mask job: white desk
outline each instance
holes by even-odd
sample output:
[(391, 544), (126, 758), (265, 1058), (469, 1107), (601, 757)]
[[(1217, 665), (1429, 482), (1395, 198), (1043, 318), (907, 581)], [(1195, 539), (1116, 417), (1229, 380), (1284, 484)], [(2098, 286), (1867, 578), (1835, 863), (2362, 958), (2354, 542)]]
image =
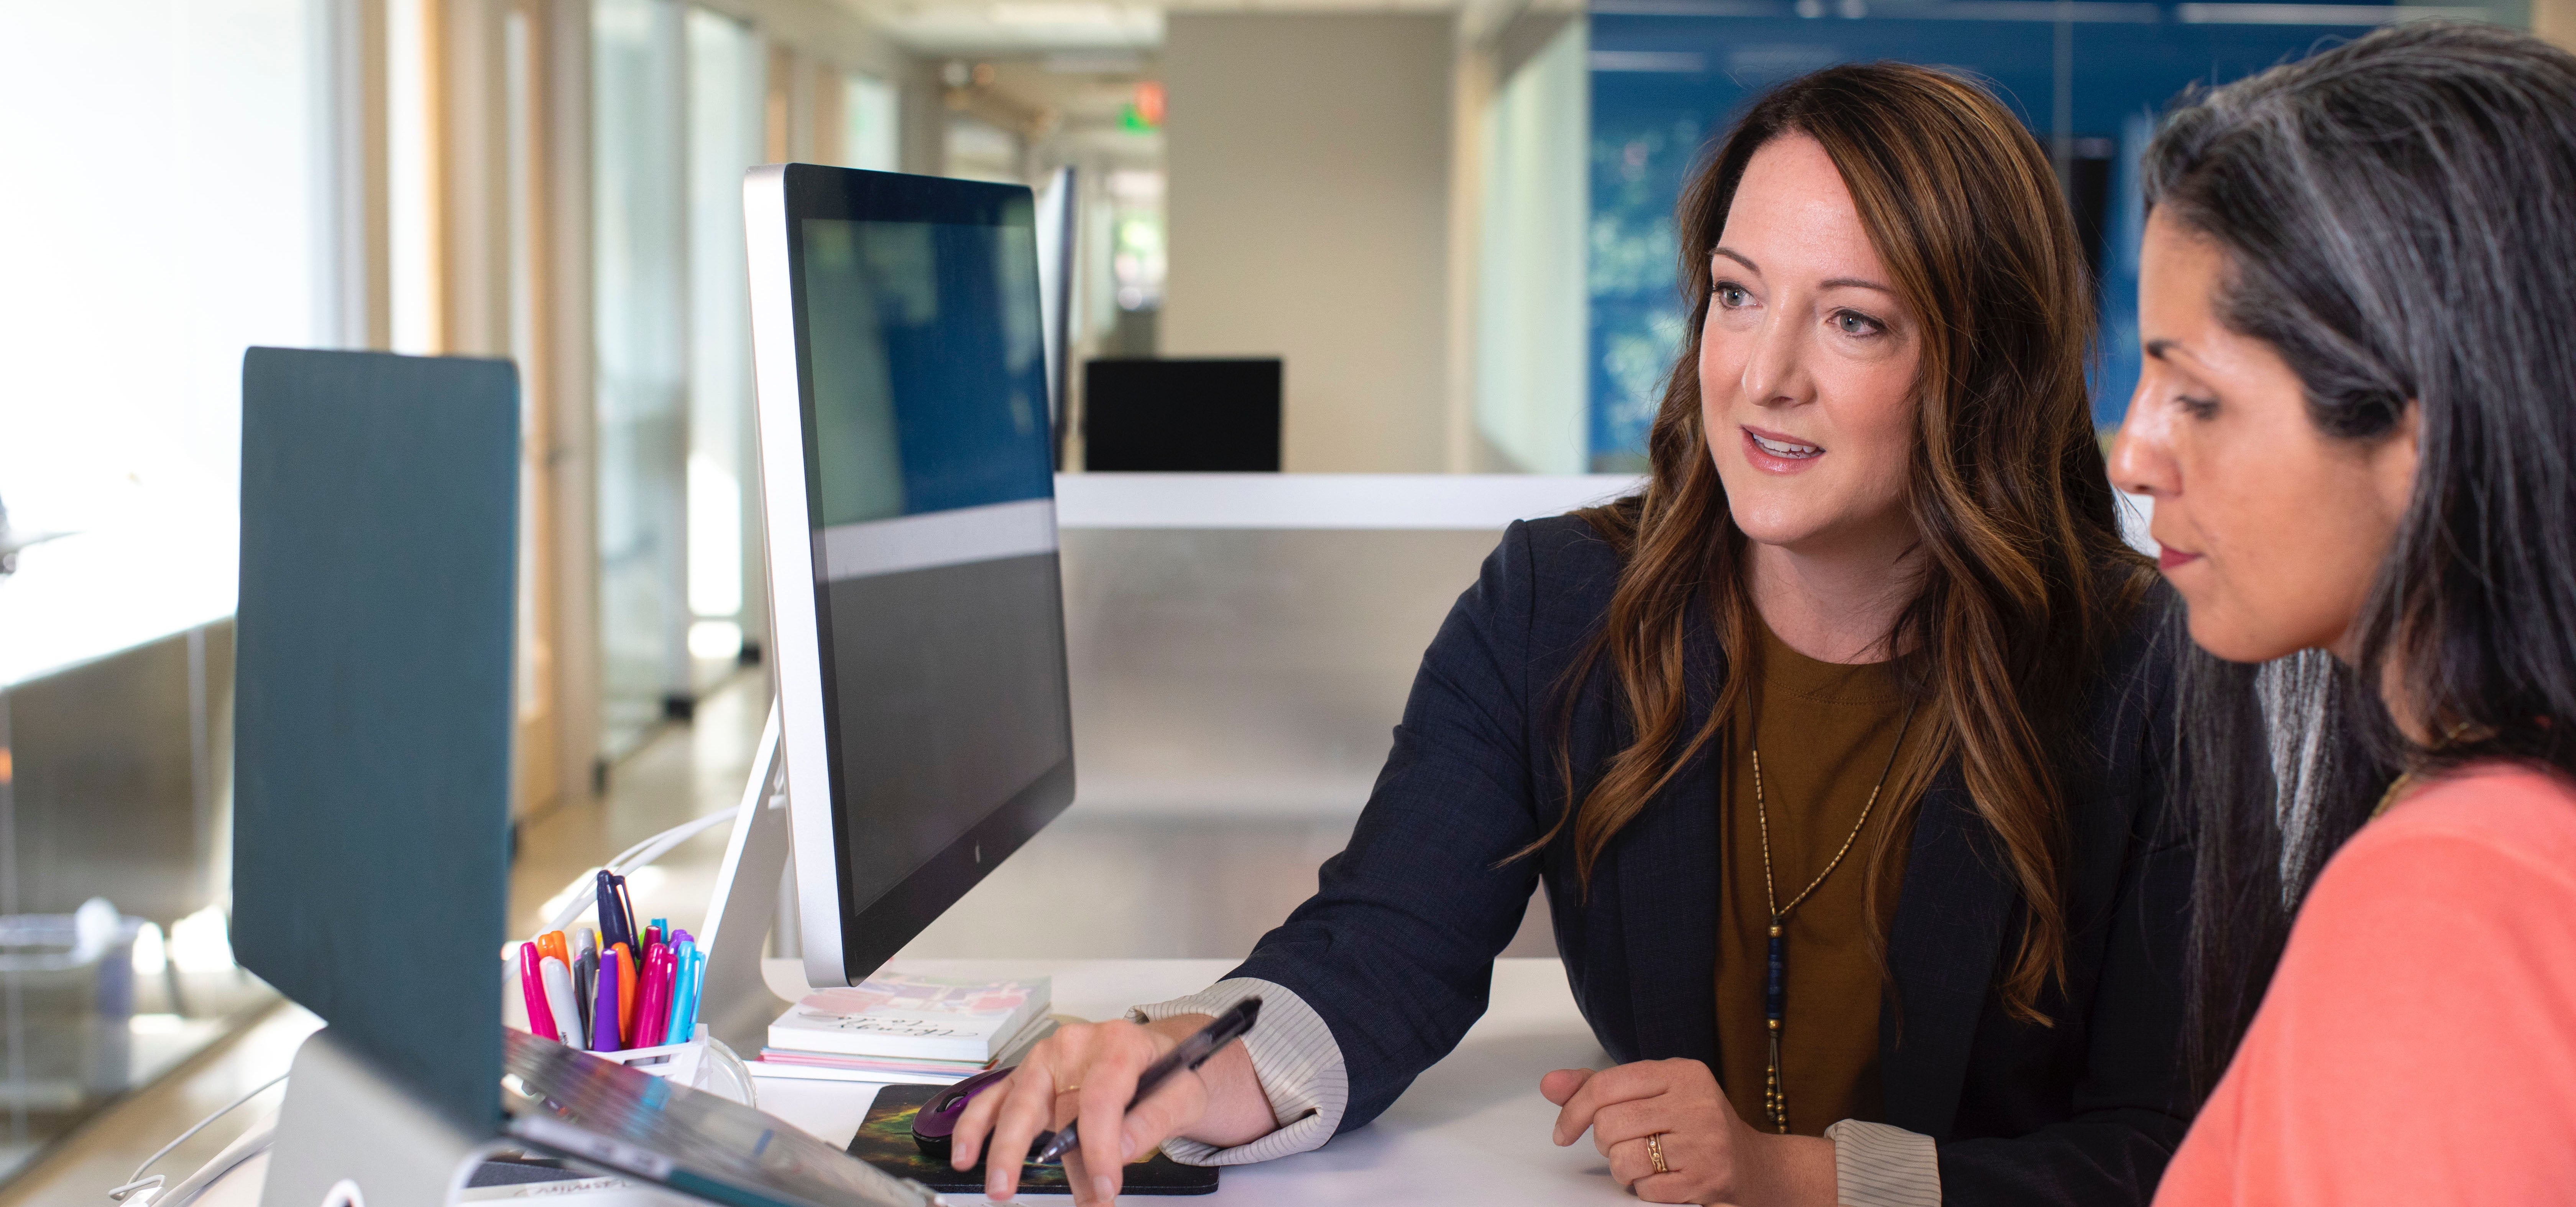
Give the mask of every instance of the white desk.
[(77, 533), (23, 549), (16, 574), (0, 581), (0, 632), (12, 635), (0, 648), (0, 691), (155, 641), (224, 620), (234, 609), (238, 571), (238, 521), (227, 512), (210, 515), (140, 517), (96, 532)]
[[(1444, 1205), (1631, 1203), (1587, 1138), (1564, 1150), (1548, 1142), (1556, 1111), (1537, 1091), (1539, 1076), (1557, 1067), (1605, 1067), (1608, 1061), (1577, 1012), (1557, 959), (1508, 959), (1497, 963), (1491, 1007), (1453, 1054), (1423, 1074), (1390, 1109), (1365, 1128), (1336, 1138), (1319, 1150), (1267, 1163), (1225, 1168), (1217, 1193), (1191, 1202), (1308, 1207), (1324, 1202)], [(1128, 1006), (1194, 993), (1230, 970), (1234, 960), (904, 961), (904, 966), (930, 974), (975, 977), (1050, 975), (1055, 1012), (1093, 1018), (1118, 1017)], [(875, 1093), (871, 1086), (764, 1080), (759, 1089), (761, 1107), (838, 1147), (850, 1140)], [(792, 981), (800, 975), (793, 963), (773, 962), (772, 976)], [(982, 1204), (981, 1196), (951, 1194), (951, 1203)], [(1060, 1202), (1067, 1199), (1023, 1196), (1023, 1202)]]
[[(1548, 1143), (1556, 1110), (1537, 1093), (1539, 1076), (1560, 1067), (1604, 1067), (1607, 1061), (1577, 1012), (1557, 959), (1508, 959), (1497, 963), (1491, 1007), (1454, 1053), (1422, 1075), (1390, 1109), (1364, 1129), (1336, 1138), (1321, 1149), (1269, 1163), (1226, 1168), (1216, 1194), (1174, 1202), (1291, 1207), (1333, 1202), (1402, 1204), (1406, 1207), (1494, 1207), (1501, 1204), (1627, 1204), (1635, 1201), (1608, 1178), (1607, 1166), (1586, 1139), (1562, 1150)], [(952, 960), (902, 962), (924, 973), (970, 977), (1051, 976), (1054, 1012), (1092, 1018), (1118, 1017), (1128, 1006), (1195, 993), (1233, 967), (1227, 960)], [(758, 1105), (781, 1119), (839, 1148), (852, 1138), (878, 1088), (861, 1084), (762, 1080)], [(197, 1207), (251, 1207), (257, 1200), (263, 1157), (212, 1186)], [(796, 991), (801, 973), (795, 962), (772, 960), (763, 971), (783, 995)], [(980, 1196), (950, 1194), (958, 1207), (989, 1202)], [(1062, 1196), (1022, 1196), (1022, 1203), (1066, 1203)]]

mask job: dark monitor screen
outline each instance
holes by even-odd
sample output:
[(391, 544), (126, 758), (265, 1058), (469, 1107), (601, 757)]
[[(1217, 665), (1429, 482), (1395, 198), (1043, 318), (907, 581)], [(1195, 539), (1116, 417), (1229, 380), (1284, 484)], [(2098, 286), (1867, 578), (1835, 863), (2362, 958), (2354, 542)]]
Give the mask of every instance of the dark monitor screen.
[[(1030, 191), (1018, 187), (794, 165), (782, 170), (783, 231), (794, 319), (803, 523), (810, 559), (817, 700), (798, 694), (798, 676), (781, 666), (782, 705), (796, 806), (807, 807), (813, 758), (826, 764), (838, 921), (842, 976), (862, 978), (1071, 800), (1072, 757), (1053, 499), (1047, 381)], [(806, 704), (819, 704), (820, 751), (798, 748), (798, 722)], [(799, 876), (810, 868), (812, 825), (799, 821)], [(772, 493), (773, 575), (781, 528)], [(776, 466), (764, 420), (764, 475)], [(816, 937), (814, 896), (807, 895), (807, 936)], [(779, 640), (782, 660), (803, 644)], [(761, 407), (774, 405), (765, 373)]]
[(1086, 363), (1082, 406), (1085, 468), (1091, 471), (1148, 472), (1278, 472), (1281, 468), (1283, 362), (1277, 358), (1092, 359)]

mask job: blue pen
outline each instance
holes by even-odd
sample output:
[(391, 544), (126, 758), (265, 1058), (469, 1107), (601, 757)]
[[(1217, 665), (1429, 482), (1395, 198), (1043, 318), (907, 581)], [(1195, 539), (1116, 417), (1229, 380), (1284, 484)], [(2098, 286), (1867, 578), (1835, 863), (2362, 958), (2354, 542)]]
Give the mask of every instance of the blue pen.
[(704, 974), (707, 962), (707, 953), (701, 949), (693, 953), (690, 976), (689, 999), (690, 1013), (689, 1028), (694, 1037), (695, 1017), (699, 1013), (702, 999)]
[(684, 937), (679, 940), (674, 948), (675, 961), (670, 1012), (664, 1029), (665, 1043), (683, 1043), (689, 1038), (684, 1020), (691, 1014), (687, 991), (690, 980), (689, 974), (694, 948), (693, 941)]
[(596, 888), (596, 909), (601, 937), (600, 947), (603, 952), (619, 942), (627, 942), (631, 950), (633, 935), (625, 933), (618, 889), (618, 877), (604, 869), (597, 873)]
[(643, 955), (642, 934), (632, 902), (626, 876), (612, 876), (612, 881), (622, 929), (621, 939), (626, 942), (640, 961)]
[(693, 1039), (702, 996), (703, 973), (706, 961), (706, 952), (697, 948), (692, 938), (690, 939), (690, 962), (683, 972), (686, 1000), (685, 1014), (682, 1024), (684, 1038)]

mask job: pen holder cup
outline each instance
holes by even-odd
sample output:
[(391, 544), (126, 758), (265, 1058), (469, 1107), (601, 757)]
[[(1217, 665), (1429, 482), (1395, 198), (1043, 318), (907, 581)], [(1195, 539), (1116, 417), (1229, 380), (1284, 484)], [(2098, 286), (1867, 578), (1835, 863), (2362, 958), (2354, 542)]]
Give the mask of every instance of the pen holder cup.
[(746, 1106), (757, 1106), (754, 1080), (738, 1055), (720, 1041), (707, 1035), (687, 1042), (611, 1052), (592, 1052), (593, 1056), (723, 1097)]

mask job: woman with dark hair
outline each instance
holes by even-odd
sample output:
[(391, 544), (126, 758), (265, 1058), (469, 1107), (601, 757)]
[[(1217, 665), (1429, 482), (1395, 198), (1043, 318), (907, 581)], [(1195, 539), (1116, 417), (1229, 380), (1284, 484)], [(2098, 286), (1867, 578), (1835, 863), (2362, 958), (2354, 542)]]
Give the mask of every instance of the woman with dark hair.
[[(2153, 573), (2123, 542), (2087, 403), (2092, 284), (2048, 156), (1995, 97), (1937, 70), (1885, 64), (1834, 68), (1786, 84), (1747, 111), (1679, 204), (1688, 335), (1650, 438), (1652, 474), (1642, 493), (1593, 511), (1512, 527), (1428, 649), (1389, 758), (1347, 849), (1322, 867), (1319, 889), (1223, 983), (1122, 1022), (1067, 1027), (1032, 1053), (1003, 1092), (977, 1098), (954, 1134), (960, 1169), (991, 1147), (987, 1192), (1007, 1198), (1034, 1133), (1079, 1118), (1085, 1202), (1114, 1195), (1122, 1149), (1224, 1164), (1303, 1152), (1378, 1115), (1483, 1013), (1494, 961), (1542, 883), (1576, 1001), (1617, 1068), (1549, 1072), (1536, 1087), (1561, 1108), (1555, 1142), (1591, 1135), (1616, 1180), (1650, 1202), (1801, 1204), (2143, 1203), (2185, 1124), (2177, 985), (2189, 852), (2162, 842), (2165, 664), (2150, 641)], [(1255, 992), (1265, 1000), (1256, 1031), (1120, 1119), (1140, 1070), (1223, 1009)]]
[(2576, 309), (2576, 57), (2493, 26), (2399, 26), (2189, 100), (2150, 148), (2140, 319), (2148, 365), (2112, 459), (2115, 481), (2153, 496), (2164, 571), (2188, 603), (2190, 636), (2212, 656), (2189, 664), (2181, 749), (2200, 866), (2192, 944), (2192, 1056), (2210, 1096), (2158, 1196), (2158, 1203), (2538, 1203), (2576, 1196), (2576, 656), (2576, 345), (2562, 329)]

